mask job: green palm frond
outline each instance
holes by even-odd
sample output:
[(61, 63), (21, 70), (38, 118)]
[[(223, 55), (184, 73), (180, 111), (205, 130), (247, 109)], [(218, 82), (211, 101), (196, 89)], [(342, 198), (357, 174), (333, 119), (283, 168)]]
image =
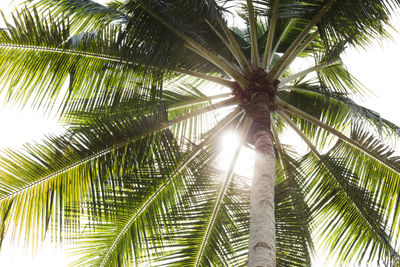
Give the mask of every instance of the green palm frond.
[[(352, 166), (358, 169), (363, 169), (359, 176), (346, 168), (346, 163), (340, 158), (335, 158), (329, 153), (322, 155), (311, 142), (291, 120), (284, 112), (279, 113), (294, 130), (298, 133), (311, 149), (312, 153), (305, 157), (304, 169), (309, 170), (308, 179), (309, 179), (310, 201), (315, 203), (313, 212), (320, 227), (318, 235), (323, 238), (332, 255), (340, 255), (338, 261), (342, 263), (365, 259), (367, 251), (369, 255), (368, 260), (381, 261), (387, 264), (398, 264), (400, 257), (392, 243), (392, 229), (388, 232), (387, 225), (388, 217), (384, 217), (384, 203), (358, 181), (373, 178), (364, 172), (364, 166)], [(354, 236), (348, 239), (349, 235)], [(321, 179), (314, 178), (321, 177)]]
[[(198, 260), (201, 265), (217, 264), (221, 266), (243, 266), (246, 259), (246, 253), (248, 230), (247, 222), (248, 212), (245, 207), (248, 205), (248, 194), (244, 192), (243, 187), (238, 187), (241, 183), (234, 178), (231, 182), (221, 202), (217, 213), (214, 215), (216, 201), (222, 185), (218, 183), (225, 175), (217, 172), (212, 175), (208, 174), (207, 177), (197, 178), (191, 193), (186, 196), (185, 201), (184, 209), (179, 217), (181, 226), (177, 228), (175, 233), (171, 235), (172, 249), (162, 260), (167, 261), (171, 261), (170, 266), (189, 265), (196, 265), (196, 256), (199, 256), (199, 249), (207, 233), (209, 233), (206, 244), (201, 256)], [(209, 228), (210, 222), (213, 217), (212, 229)]]
[[(183, 82), (168, 86), (162, 91), (162, 95), (158, 98), (152, 98), (146, 95), (141, 94), (135, 90), (126, 89), (122, 92), (118, 90), (110, 90), (100, 93), (95, 97), (78, 99), (71, 101), (64, 111), (61, 121), (67, 124), (78, 124), (82, 123), (86, 120), (102, 118), (111, 121), (114, 116), (128, 115), (134, 117), (152, 113), (154, 106), (161, 105), (165, 105), (168, 109), (170, 119), (174, 119), (180, 115), (183, 115), (199, 109), (211, 104), (211, 100), (218, 101), (229, 98), (230, 95), (228, 93), (211, 96), (204, 95), (201, 91), (204, 86), (199, 87), (197, 84), (189, 84)], [(205, 86), (210, 86), (208, 82)]]
[[(276, 209), (283, 212), (275, 217), (282, 218), (283, 222), (288, 224), (292, 231), (297, 231), (295, 235), (292, 233), (290, 238), (282, 240), (281, 253), (283, 254), (277, 259), (281, 261), (280, 265), (288, 265), (311, 266), (311, 254), (313, 251), (313, 242), (311, 236), (311, 221), (312, 221), (310, 209), (306, 201), (307, 190), (304, 181), (306, 180), (305, 175), (300, 166), (300, 162), (296, 161), (290, 154), (288, 150), (282, 145), (278, 136), (278, 130), (274, 122), (271, 129), (275, 139), (275, 147), (280, 164), (277, 164), (277, 175), (276, 179), (279, 186), (283, 188), (282, 193), (284, 202), (276, 201), (278, 203), (282, 203), (282, 209)], [(285, 257), (290, 254), (292, 257)], [(296, 242), (292, 240), (296, 237)], [(279, 240), (276, 241), (279, 245)]]
[[(398, 248), (399, 239), (397, 226), (399, 218), (399, 202), (397, 197), (399, 193), (400, 171), (399, 157), (394, 155), (394, 151), (380, 140), (376, 138), (363, 128), (359, 126), (353, 128), (351, 138), (357, 141), (369, 150), (372, 156), (359, 153), (354, 153), (354, 148), (340, 141), (334, 146), (329, 153), (335, 157), (342, 158), (345, 163), (347, 168), (356, 174), (360, 177), (359, 185), (364, 187), (370, 192), (375, 192), (375, 201), (379, 202), (381, 207), (385, 208), (384, 216), (388, 222), (387, 226), (390, 230), (391, 235), (396, 233), (396, 236), (393, 236), (394, 243)], [(364, 166), (360, 169), (358, 166)]]
[[(279, 19), (292, 19), (309, 21), (328, 4), (330, 8), (326, 10), (321, 19), (316, 25), (324, 40), (328, 42), (335, 42), (343, 40), (352, 45), (367, 45), (369, 40), (385, 33), (383, 26), (388, 23), (389, 16), (395, 9), (399, 5), (399, 1), (389, 1), (385, 0), (373, 1), (359, 1), (331, 0), (317, 1), (313, 0), (300, 2), (294, 1), (281, 0), (279, 3)], [(262, 1), (258, 6), (258, 15), (268, 16), (271, 12), (274, 1)]]
[(311, 238), (311, 216), (310, 210), (306, 202), (305, 186), (302, 184), (305, 177), (301, 172), (296, 161), (287, 154), (283, 154), (281, 159), (282, 165), (277, 170), (277, 177), (276, 196), (277, 238), (277, 266), (311, 266), (311, 253), (313, 253), (313, 242)]
[[(72, 103), (72, 107), (68, 107), (66, 112), (62, 118), (63, 122), (70, 127), (85, 125), (91, 125), (100, 119), (109, 123), (120, 120), (126, 117), (134, 118), (152, 114), (155, 106), (167, 106), (169, 123), (170, 128), (178, 140), (185, 139), (195, 143), (202, 138), (203, 134), (208, 132), (218, 122), (217, 118), (218, 112), (213, 114), (213, 107), (220, 108), (229, 108), (229, 105), (235, 104), (235, 100), (231, 98), (227, 98), (230, 94), (224, 94), (208, 97), (206, 96), (193, 86), (173, 88), (171, 91), (163, 90), (162, 101), (148, 100), (143, 100), (140, 95), (134, 93), (121, 96), (118, 92), (113, 95), (105, 95), (101, 98), (91, 99), (84, 101), (79, 100), (75, 103)], [(212, 100), (217, 102), (213, 104), (210, 104)]]
[[(74, 32), (92, 31), (111, 23), (115, 23), (122, 24), (127, 23), (130, 17), (118, 10), (119, 5), (103, 5), (94, 1), (64, 0), (55, 2), (51, 0), (39, 0), (35, 5), (39, 8), (42, 13), (51, 13), (53, 17), (65, 18), (66, 17), (70, 18), (71, 26)], [(114, 2), (118, 4), (118, 1)]]
[[(88, 249), (85, 242), (82, 247), (77, 246), (76, 253), (85, 256), (80, 262), (76, 262), (75, 265), (104, 265), (111, 266), (120, 264), (125, 265), (147, 262), (157, 265), (167, 265), (171, 260), (175, 260), (181, 255), (169, 256), (177, 245), (173, 241), (173, 233), (179, 229), (180, 234), (185, 231), (186, 224), (182, 222), (182, 212), (189, 193), (198, 195), (198, 190), (204, 190), (204, 184), (196, 184), (195, 177), (209, 178), (207, 171), (208, 156), (202, 152), (194, 158), (182, 169), (182, 173), (174, 177), (174, 181), (165, 188), (162, 176), (169, 177), (165, 174), (156, 179), (158, 184), (152, 186), (148, 183), (143, 185), (143, 190), (146, 194), (139, 198), (140, 191), (136, 190), (135, 195), (136, 202), (122, 201), (118, 205), (126, 205), (126, 212), (118, 215), (113, 223), (102, 222), (93, 226), (93, 232), (88, 230), (84, 236), (94, 244), (102, 243), (102, 247), (92, 246), (92, 249)], [(164, 250), (160, 244), (164, 244), (170, 249)], [(204, 199), (208, 194), (200, 196)], [(189, 213), (185, 212), (186, 220)], [(158, 189), (162, 186), (162, 192)], [(157, 260), (161, 261), (157, 264)]]
[[(94, 194), (95, 188), (99, 187), (108, 173), (114, 174), (123, 173), (125, 168), (132, 168), (136, 156), (144, 156), (155, 149), (153, 145), (157, 145), (158, 138), (154, 134), (176, 123), (202, 113), (197, 112), (192, 115), (180, 117), (166, 123), (167, 114), (161, 105), (161, 110), (152, 112), (150, 116), (137, 116), (133, 118), (126, 114), (110, 121), (93, 118), (89, 123), (74, 127), (69, 129), (66, 134), (60, 137), (50, 137), (41, 145), (27, 146), (26, 152), (22, 153), (7, 151), (2, 159), (1, 166), (3, 170), (0, 188), (1, 192), (0, 200), (3, 207), (7, 207), (10, 200), (14, 200), (12, 208), (12, 216), (7, 218), (7, 225), (14, 220), (21, 220), (20, 227), (31, 224), (43, 229), (34, 233), (27, 232), (26, 236), (33, 240), (43, 235), (49, 224), (40, 222), (47, 221), (51, 214), (57, 213), (62, 219), (65, 206), (74, 203), (79, 203), (89, 196), (102, 198), (106, 195), (104, 191)], [(36, 207), (42, 207), (45, 203), (49, 203), (40, 215), (44, 217), (35, 218), (34, 214), (25, 217), (23, 213)], [(115, 183), (112, 175), (106, 183)], [(74, 191), (82, 193), (74, 195), (64, 194)], [(234, 112), (232, 116), (227, 116), (228, 122), (230, 117), (236, 116), (238, 112)], [(35, 196), (38, 191), (42, 197), (38, 199)], [(211, 110), (207, 107), (203, 112)], [(12, 161), (19, 162), (13, 165)], [(162, 162), (156, 165), (163, 165)]]
[[(101, 249), (94, 248), (95, 252), (98, 257), (91, 257), (90, 252), (79, 264), (88, 264), (87, 259), (92, 264), (103, 266), (117, 264), (117, 262), (144, 261), (152, 261), (159, 254), (158, 250), (164, 250), (160, 247), (160, 242), (165, 239), (164, 234), (169, 235), (169, 233), (159, 232), (160, 224), (164, 219), (168, 222), (174, 218), (174, 211), (170, 209), (179, 204), (180, 194), (185, 192), (190, 183), (190, 177), (195, 170), (201, 170), (205, 169), (211, 158), (205, 158), (203, 150), (208, 143), (220, 132), (224, 124), (230, 123), (230, 119), (225, 119), (219, 126), (215, 127), (208, 137), (200, 144), (194, 148), (191, 152), (175, 165), (172, 166), (170, 172), (164, 172), (155, 177), (157, 184), (152, 187), (147, 180), (144, 189), (151, 187), (151, 189), (145, 191), (147, 195), (141, 196), (136, 191), (120, 193), (122, 198), (131, 196), (135, 202), (131, 203), (128, 199), (117, 203), (118, 210), (124, 209), (118, 205), (128, 205), (127, 214), (116, 217), (117, 223), (116, 227), (112, 224), (100, 222), (100, 232), (95, 228), (90, 238), (95, 242), (99, 238), (103, 239), (102, 231), (103, 227), (111, 226), (112, 228), (108, 230), (107, 241), (103, 240), (104, 245)], [(158, 237), (151, 246), (158, 246), (152, 250), (151, 248), (145, 249), (148, 244), (143, 243), (143, 249), (140, 244), (140, 240), (151, 240)], [(161, 218), (161, 222), (154, 221), (147, 221), (152, 218)], [(146, 231), (138, 231), (137, 227), (145, 227)], [(138, 246), (133, 251), (125, 247)], [(146, 168), (142, 167), (138, 168), (139, 172)], [(148, 254), (154, 250), (155, 255)], [(161, 228), (168, 231), (169, 227)], [(124, 253), (128, 253), (128, 258)], [(120, 253), (122, 250), (127, 252)], [(172, 153), (167, 150), (168, 154)]]
[[(24, 10), (21, 14), (14, 18), (15, 27), (1, 31), (0, 46), (3, 54), (1, 72), (3, 81), (9, 84), (7, 95), (13, 101), (22, 103), (31, 102), (35, 105), (50, 106), (57, 98), (61, 99), (64, 103), (71, 99), (96, 96), (107, 88), (123, 90), (128, 88), (149, 97), (157, 95), (160, 85), (161, 71), (152, 71), (141, 64), (140, 58), (136, 57), (137, 62), (122, 59), (120, 53), (123, 49), (118, 42), (118, 30), (112, 26), (96, 34), (83, 36), (78, 45), (71, 43), (68, 26), (63, 22), (58, 22), (50, 20), (42, 20), (37, 13)], [(31, 62), (23, 66), (19, 65), (20, 61), (27, 61)], [(65, 89), (66, 83), (69, 83), (69, 89)]]
[[(83, 248), (85, 253), (80, 252), (81, 247), (77, 246), (76, 251), (81, 254), (81, 259), (74, 263), (77, 265), (102, 265), (108, 262), (114, 263), (119, 262), (141, 261), (147, 257), (153, 256), (149, 253), (148, 247), (157, 245), (161, 240), (150, 240), (155, 236), (160, 234), (165, 230), (158, 227), (160, 223), (157, 218), (162, 219), (171, 215), (165, 214), (179, 197), (180, 192), (183, 190), (185, 185), (179, 179), (191, 174), (183, 170), (183, 174), (177, 175), (172, 173), (178, 168), (179, 154), (174, 156), (174, 152), (169, 145), (168, 147), (164, 147), (164, 151), (160, 154), (153, 158), (151, 157), (147, 160), (137, 162), (137, 168), (131, 169), (129, 175), (118, 177), (127, 181), (123, 186), (119, 188), (112, 184), (104, 185), (105, 189), (111, 191), (116, 191), (116, 202), (110, 197), (112, 216), (105, 217), (97, 216), (100, 220), (92, 225), (88, 225), (89, 229), (85, 233), (85, 239), (96, 243), (100, 240), (101, 246), (93, 246), (91, 251), (86, 249), (86, 243)], [(93, 205), (88, 205), (88, 213), (96, 211), (99, 208)], [(174, 181), (166, 186), (167, 178), (173, 174)], [(131, 246), (130, 243), (133, 243), (135, 250), (126, 249)], [(161, 166), (157, 163), (163, 163)], [(99, 209), (105, 209), (104, 206)], [(142, 242), (145, 240), (149, 242)]]
[[(382, 215), (382, 209), (380, 205), (369, 191), (362, 187), (358, 186), (358, 178), (355, 174), (348, 170), (340, 160), (328, 157), (322, 159), (316, 158), (307, 160), (311, 161), (304, 164), (315, 166), (313, 172), (309, 177), (323, 177), (317, 181), (315, 179), (311, 184), (312, 199), (315, 203), (314, 211), (316, 218), (315, 220), (321, 225), (320, 234), (329, 250), (333, 252), (332, 255), (339, 255), (338, 262), (361, 261), (367, 255), (368, 260), (375, 260), (387, 262), (398, 262), (399, 256), (392, 245), (390, 244), (391, 240), (386, 228), (386, 222)], [(351, 238), (345, 237), (344, 233), (353, 237)]]
[[(380, 114), (358, 104), (346, 94), (329, 90), (330, 87), (321, 87), (316, 83), (305, 83), (281, 88), (279, 95), (284, 101), (305, 112), (328, 125), (346, 134), (350, 134), (352, 126), (362, 123), (371, 127), (371, 131), (385, 138), (394, 140), (399, 134), (400, 130), (398, 126), (391, 122), (381, 117)], [(332, 140), (327, 132), (315, 124), (306, 120), (299, 119), (298, 124), (307, 136), (323, 147)]]
[[(0, 46), (4, 53), (2, 73), (5, 82), (11, 84), (7, 92), (10, 99), (16, 102), (25, 103), (29, 101), (39, 105), (50, 105), (55, 102), (57, 98), (67, 102), (75, 99), (94, 98), (103, 94), (112, 93), (117, 89), (121, 95), (133, 90), (147, 98), (159, 96), (161, 82), (167, 70), (174, 70), (178, 63), (180, 67), (192, 69), (200, 69), (205, 67), (204, 61), (198, 60), (197, 64), (188, 65), (190, 61), (195, 63), (198, 56), (183, 47), (183, 43), (181, 39), (163, 28), (150, 17), (148, 26), (141, 19), (139, 28), (130, 23), (125, 31), (116, 26), (111, 25), (94, 32), (83, 32), (71, 37), (68, 22), (61, 21), (53, 21), (52, 17), (40, 17), (34, 8), (33, 12), (25, 10), (15, 16), (13, 23), (16, 27), (10, 25), (10, 29), (1, 31)], [(155, 28), (151, 36), (144, 36), (141, 32), (149, 28)], [(32, 64), (21, 67), (17, 64), (20, 60), (29, 60)], [(18, 81), (28, 73), (30, 78), (22, 83)], [(165, 56), (165, 50), (170, 52), (173, 57)], [(65, 85), (69, 83), (69, 89), (65, 90)], [(142, 38), (130, 38), (138, 35)], [(161, 34), (155, 35), (156, 30)]]
[(371, 39), (387, 34), (385, 31), (383, 26), (388, 23), (390, 13), (393, 12), (395, 7), (399, 5), (399, 1), (388, 1), (384, 0), (374, 1), (347, 1), (341, 0), (336, 2), (322, 19), (318, 26), (323, 39), (328, 40), (343, 40), (352, 45), (364, 46), (369, 44)]
[[(132, 168), (133, 160), (137, 157), (144, 156), (154, 150), (158, 139), (152, 132), (165, 128), (160, 126), (166, 118), (162, 116), (162, 111), (158, 117), (128, 119), (110, 124), (98, 122), (96, 126), (86, 126), (70, 130), (61, 137), (50, 137), (41, 144), (26, 146), (26, 151), (21, 153), (6, 151), (1, 160), (2, 176), (0, 188), (0, 199), (2, 207), (7, 207), (12, 200), (11, 212), (12, 216), (7, 219), (8, 225), (14, 220), (22, 223), (14, 226), (21, 230), (23, 226), (34, 225), (41, 230), (34, 233), (27, 231), (26, 236), (34, 239), (42, 237), (48, 226), (47, 222), (51, 214), (64, 215), (64, 204), (80, 202), (90, 195), (92, 189), (105, 179), (104, 173), (124, 173), (125, 168)], [(39, 217), (28, 211), (37, 209), (43, 207)], [(105, 196), (103, 191), (98, 197)], [(68, 194), (74, 191), (78, 194)], [(40, 193), (40, 199), (36, 196)]]

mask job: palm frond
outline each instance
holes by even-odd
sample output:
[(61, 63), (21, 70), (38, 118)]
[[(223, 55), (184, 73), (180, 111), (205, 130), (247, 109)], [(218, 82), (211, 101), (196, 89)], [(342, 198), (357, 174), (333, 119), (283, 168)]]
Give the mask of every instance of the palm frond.
[[(127, 213), (120, 215), (116, 218), (117, 222), (116, 227), (112, 224), (107, 224), (107, 222), (100, 222), (99, 231), (96, 226), (90, 234), (90, 240), (98, 240), (104, 238), (103, 232), (101, 231), (103, 227), (113, 227), (108, 233), (107, 240), (104, 240), (104, 246), (99, 249), (95, 247), (95, 252), (91, 250), (87, 252), (85, 256), (78, 264), (88, 264), (87, 259), (92, 264), (103, 266), (108, 265), (117, 265), (119, 262), (142, 261), (154, 260), (155, 255), (151, 255), (151, 251), (155, 250), (156, 256), (158, 255), (157, 248), (140, 249), (149, 245), (145, 242), (141, 245), (138, 244), (139, 240), (150, 240), (157, 237), (152, 246), (159, 246), (164, 238), (162, 232), (158, 231), (157, 221), (147, 221), (151, 218), (159, 218), (168, 222), (173, 219), (174, 215), (167, 212), (177, 212), (170, 209), (179, 204), (180, 194), (186, 191), (186, 188), (190, 182), (192, 173), (197, 169), (199, 170), (206, 169), (207, 164), (213, 157), (204, 158), (204, 150), (206, 146), (238, 113), (232, 113), (217, 126), (213, 130), (204, 141), (203, 141), (173, 166), (170, 172), (160, 173), (161, 177), (156, 178), (157, 185), (150, 187), (145, 196), (140, 196), (134, 191), (130, 193), (125, 193), (120, 196), (133, 194), (134, 199), (140, 200), (127, 208)], [(116, 204), (125, 205), (130, 202), (126, 200)], [(146, 231), (138, 231), (138, 227), (145, 227)], [(91, 257), (91, 253), (96, 253), (97, 257)], [(168, 231), (169, 227), (160, 229)], [(144, 186), (144, 189), (149, 188), (149, 186)], [(121, 210), (120, 206), (117, 210)]]
[(366, 258), (375, 261), (383, 261), (387, 263), (398, 263), (399, 255), (391, 244), (391, 237), (388, 232), (387, 226), (387, 222), (383, 216), (384, 210), (380, 203), (372, 193), (368, 190), (359, 185), (359, 177), (347, 169), (340, 159), (325, 157), (321, 163), (321, 158), (314, 158), (312, 162), (306, 163), (314, 166), (309, 168), (314, 170), (309, 177), (319, 177), (310, 183), (312, 198), (314, 205), (316, 219), (321, 228), (319, 233), (320, 238), (324, 238), (325, 246), (329, 248), (331, 255), (340, 255), (337, 261), (341, 263), (350, 262), (361, 261)]
[[(110, 123), (99, 121), (96, 126), (86, 126), (70, 130), (65, 134), (59, 137), (49, 137), (41, 144), (26, 146), (25, 152), (5, 151), (0, 163), (2, 168), (0, 190), (0, 200), (2, 208), (8, 207), (11, 200), (10, 215), (6, 221), (9, 226), (14, 221), (20, 222), (14, 226), (18, 229), (28, 228), (25, 233), (19, 231), (19, 235), (26, 235), (27, 240), (31, 240), (34, 244), (36, 239), (42, 239), (54, 214), (60, 217), (51, 223), (61, 223), (65, 212), (65, 205), (82, 201), (89, 196), (101, 200), (104, 194), (91, 195), (93, 187), (97, 187), (99, 183), (107, 181), (107, 173), (124, 173), (126, 169), (132, 168), (133, 161), (152, 152), (157, 144), (158, 140), (163, 138), (157, 136), (168, 134), (164, 131), (151, 134), (166, 127), (160, 127), (166, 119), (161, 110), (158, 116), (139, 118)], [(72, 195), (68, 192), (77, 192)], [(34, 227), (38, 229), (33, 232)]]
[(68, 17), (70, 21), (73, 32), (90, 32), (110, 24), (116, 24), (125, 25), (130, 18), (119, 10), (119, 5), (103, 5), (97, 2), (89, 0), (88, 1), (70, 0), (55, 1), (49, 0), (40, 0), (34, 3), (39, 8), (42, 13), (51, 13), (53, 17), (63, 18)]
[[(306, 113), (316, 119), (333, 128), (346, 134), (350, 134), (351, 128), (353, 125), (362, 123), (371, 127), (371, 131), (388, 140), (396, 140), (400, 132), (400, 128), (393, 123), (383, 118), (377, 113), (356, 103), (348, 95), (338, 92), (333, 92), (328, 88), (321, 88), (317, 85), (311, 85), (304, 83), (296, 86), (288, 87), (284, 88), (279, 92), (279, 96), (287, 103), (296, 109), (302, 114)], [(314, 123), (299, 118), (298, 123), (310, 139), (317, 140), (321, 147), (330, 142), (323, 142), (323, 140), (329, 141), (328, 132)], [(321, 104), (316, 105), (317, 102)]]
[(311, 266), (311, 256), (313, 252), (313, 242), (311, 236), (311, 213), (310, 209), (306, 203), (306, 195), (304, 181), (305, 175), (301, 170), (297, 162), (287, 154), (283, 154), (281, 159), (282, 165), (278, 166), (276, 179), (277, 179), (276, 193), (275, 195), (276, 199), (277, 237), (277, 265), (282, 266)]
[(400, 167), (399, 158), (390, 147), (386, 145), (380, 140), (376, 138), (364, 128), (359, 126), (354, 126), (352, 130), (351, 137), (369, 150), (374, 157), (363, 154), (357, 153), (353, 147), (339, 140), (336, 145), (329, 152), (334, 158), (341, 158), (346, 165), (346, 168), (350, 170), (360, 178), (358, 184), (370, 192), (374, 192), (374, 200), (379, 203), (383, 210), (383, 215), (388, 222), (387, 224), (390, 234), (393, 238), (392, 242), (398, 249), (399, 245), (399, 231), (398, 226), (400, 207), (398, 195), (400, 179)]
[[(144, 67), (136, 52), (136, 64), (121, 58), (121, 47), (118, 40), (119, 38), (117, 29), (112, 26), (94, 35), (84, 35), (78, 45), (71, 43), (68, 24), (40, 17), (35, 10), (32, 12), (25, 10), (14, 17), (15, 27), (0, 32), (0, 45), (3, 55), (2, 60), (1, 77), (9, 86), (7, 93), (9, 99), (22, 104), (29, 102), (36, 106), (43, 105), (48, 108), (58, 99), (62, 100), (61, 106), (73, 98), (93, 97), (107, 89), (119, 89), (122, 93), (125, 88), (133, 89), (148, 97), (153, 97), (158, 94), (162, 72)], [(21, 61), (31, 62), (21, 66)], [(143, 59), (145, 50), (141, 49)], [(64, 88), (69, 82), (69, 89)]]
[[(368, 191), (358, 184), (359, 177), (346, 168), (341, 159), (333, 158), (329, 155), (321, 155), (312, 143), (290, 119), (284, 112), (278, 112), (307, 144), (312, 152), (308, 157), (312, 159), (305, 164), (307, 169), (310, 170), (309, 176), (310, 180), (311, 201), (315, 203), (314, 212), (323, 230), (318, 235), (325, 237), (325, 244), (329, 244), (331, 253), (336, 253), (340, 256), (337, 261), (341, 263), (364, 259), (366, 253), (369, 252), (369, 260), (374, 260), (383, 261), (387, 264), (400, 263), (400, 258), (398, 254), (391, 243), (391, 237), (387, 232), (387, 221), (383, 215), (383, 208), (380, 202)], [(353, 238), (348, 238), (349, 234)], [(328, 226), (323, 227), (324, 223)]]
[[(277, 168), (276, 183), (280, 185), (285, 201), (275, 201), (282, 204), (282, 208), (277, 211), (283, 212), (275, 217), (280, 218), (286, 223), (289, 222), (292, 231), (298, 231), (296, 235), (292, 234), (292, 237), (298, 238), (296, 242), (290, 239), (282, 239), (282, 243), (281, 250), (278, 250), (277, 255), (284, 254), (278, 257), (278, 265), (288, 265), (311, 266), (311, 255), (314, 251), (313, 242), (311, 236), (311, 212), (306, 201), (306, 194), (309, 194), (305, 189), (305, 175), (300, 166), (300, 162), (296, 161), (285, 149), (280, 141), (277, 129), (274, 123), (271, 126), (274, 137), (275, 148), (280, 164), (277, 164)], [(296, 251), (294, 255), (291, 254)], [(291, 255), (290, 257), (286, 255)]]

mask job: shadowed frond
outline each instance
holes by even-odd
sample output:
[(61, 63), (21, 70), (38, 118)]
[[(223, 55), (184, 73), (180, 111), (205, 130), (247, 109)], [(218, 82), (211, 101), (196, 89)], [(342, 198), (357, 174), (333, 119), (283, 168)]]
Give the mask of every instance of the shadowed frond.
[[(50, 107), (58, 99), (61, 103), (61, 109), (70, 99), (95, 97), (107, 90), (120, 90), (122, 94), (126, 89), (133, 90), (149, 98), (154, 97), (159, 94), (161, 77), (163, 72), (149, 68), (143, 65), (148, 59), (150, 51), (144, 49), (136, 50), (130, 50), (131, 56), (135, 61), (130, 61), (128, 57), (122, 58), (120, 53), (126, 48), (117, 41), (120, 37), (117, 29), (111, 26), (96, 33), (83, 35), (77, 44), (70, 39), (68, 22), (60, 21), (53, 21), (51, 17), (45, 18), (39, 17), (35, 10), (32, 12), (24, 10), (14, 18), (15, 27), (10, 26), (9, 30), (1, 30), (0, 35), (0, 48), (3, 54), (2, 58), (1, 77), (9, 86), (7, 93), (9, 99), (15, 102), (24, 104), (28, 102), (36, 106)], [(29, 64), (19, 65), (21, 61), (29, 62)]]

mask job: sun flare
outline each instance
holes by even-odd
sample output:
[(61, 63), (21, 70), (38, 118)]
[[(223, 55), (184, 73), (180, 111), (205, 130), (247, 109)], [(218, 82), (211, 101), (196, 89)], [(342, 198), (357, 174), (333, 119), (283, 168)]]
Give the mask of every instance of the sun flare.
[[(238, 134), (232, 131), (229, 131), (223, 135), (220, 141), (221, 149), (217, 161), (218, 167), (222, 170), (227, 170), (233, 158), (234, 153), (240, 142), (240, 138)], [(253, 167), (252, 163), (254, 159), (254, 154), (253, 150), (247, 147), (242, 146), (239, 156), (235, 164), (234, 172), (239, 175), (247, 177), (251, 177), (253, 171)]]

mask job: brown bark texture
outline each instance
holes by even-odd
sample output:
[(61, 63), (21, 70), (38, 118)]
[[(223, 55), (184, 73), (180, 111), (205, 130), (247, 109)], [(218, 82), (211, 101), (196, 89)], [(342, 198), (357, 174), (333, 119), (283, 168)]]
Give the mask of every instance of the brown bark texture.
[(270, 127), (270, 112), (269, 99), (268, 95), (260, 93), (253, 94), (252, 103), (252, 109), (249, 114), (253, 119), (253, 127), (251, 131), (255, 146), (255, 165), (250, 196), (250, 235), (249, 242), (248, 267), (275, 267), (276, 263), (276, 248), (275, 225), (274, 196), (275, 174), (275, 156)]

